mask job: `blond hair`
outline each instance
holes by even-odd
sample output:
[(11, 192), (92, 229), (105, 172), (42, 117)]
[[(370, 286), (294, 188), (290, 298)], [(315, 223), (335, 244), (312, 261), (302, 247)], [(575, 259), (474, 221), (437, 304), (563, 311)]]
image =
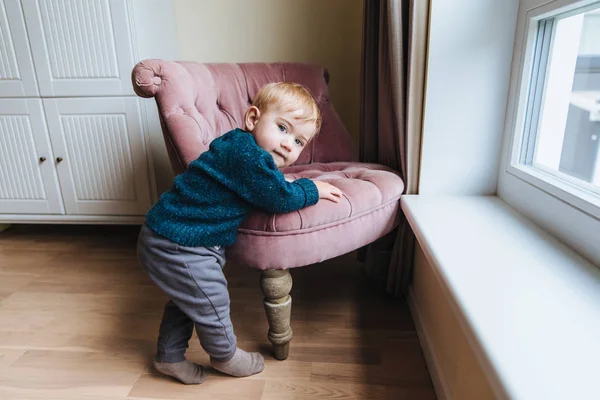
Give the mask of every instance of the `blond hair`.
[(303, 86), (297, 83), (291, 82), (275, 82), (267, 84), (261, 88), (255, 97), (252, 105), (263, 111), (275, 104), (280, 105), (285, 112), (300, 110), (304, 111), (299, 117), (302, 121), (315, 123), (315, 134), (319, 132), (322, 122), (321, 115), (317, 104), (314, 98), (308, 90)]

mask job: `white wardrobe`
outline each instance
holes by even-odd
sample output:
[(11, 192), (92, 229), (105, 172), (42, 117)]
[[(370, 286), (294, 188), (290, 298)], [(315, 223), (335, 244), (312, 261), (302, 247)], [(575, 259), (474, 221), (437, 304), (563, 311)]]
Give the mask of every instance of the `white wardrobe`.
[[(147, 11), (143, 11), (144, 26), (135, 27), (135, 9), (143, 10), (156, 1), (98, 0), (0, 0), (0, 222), (81, 222), (120, 223), (140, 221), (156, 196), (148, 130), (159, 130), (156, 115), (154, 104), (147, 104), (133, 93), (130, 76), (132, 68), (141, 58), (162, 57), (160, 49), (154, 49), (156, 54), (140, 54), (139, 47), (151, 48), (153, 44), (144, 44), (145, 30), (151, 30)], [(170, 5), (162, 0), (160, 6)]]

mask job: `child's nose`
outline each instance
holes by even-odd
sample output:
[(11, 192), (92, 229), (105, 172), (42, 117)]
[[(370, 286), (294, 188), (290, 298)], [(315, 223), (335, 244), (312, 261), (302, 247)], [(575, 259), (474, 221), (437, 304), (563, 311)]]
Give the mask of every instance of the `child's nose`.
[(289, 151), (291, 151), (291, 144), (289, 140), (288, 139), (284, 139), (281, 144), (283, 148), (284, 148)]

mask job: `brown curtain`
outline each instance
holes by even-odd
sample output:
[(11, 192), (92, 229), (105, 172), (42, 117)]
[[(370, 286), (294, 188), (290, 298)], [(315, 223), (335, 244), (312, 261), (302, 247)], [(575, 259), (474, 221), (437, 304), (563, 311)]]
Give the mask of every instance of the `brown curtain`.
[[(426, 51), (429, 11), (429, 0), (364, 0), (364, 10), (361, 87), (361, 126), (360, 139), (361, 161), (383, 164), (398, 171), (405, 181), (405, 194), (418, 194), (418, 187), (426, 56)], [(415, 238), (406, 220), (402, 215), (400, 226), (390, 235), (367, 247), (365, 260), (367, 270), (371, 275), (384, 274), (382, 286), (393, 296), (400, 296), (404, 294), (410, 282), (413, 259)]]

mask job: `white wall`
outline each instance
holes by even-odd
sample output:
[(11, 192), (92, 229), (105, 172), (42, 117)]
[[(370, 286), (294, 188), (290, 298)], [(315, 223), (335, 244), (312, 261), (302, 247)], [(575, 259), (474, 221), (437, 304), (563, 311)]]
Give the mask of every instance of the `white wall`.
[[(132, 10), (133, 11), (134, 39), (137, 43), (137, 62), (144, 59), (153, 58), (175, 59), (179, 58), (179, 50), (176, 33), (176, 25), (173, 0), (131, 0)], [(137, 40), (140, 35), (143, 35), (143, 40)]]
[(518, 7), (518, 0), (431, 0), (431, 9), (428, 64), (419, 194), (453, 194), (462, 195), (495, 194), (499, 164), (510, 69)]
[(313, 63), (328, 67), (331, 75), (330, 92), (332, 101), (346, 126), (358, 144), (360, 79), (363, 1), (359, 0), (218, 0), (175, 0), (177, 31), (182, 59), (203, 62), (265, 62), (288, 61)]

